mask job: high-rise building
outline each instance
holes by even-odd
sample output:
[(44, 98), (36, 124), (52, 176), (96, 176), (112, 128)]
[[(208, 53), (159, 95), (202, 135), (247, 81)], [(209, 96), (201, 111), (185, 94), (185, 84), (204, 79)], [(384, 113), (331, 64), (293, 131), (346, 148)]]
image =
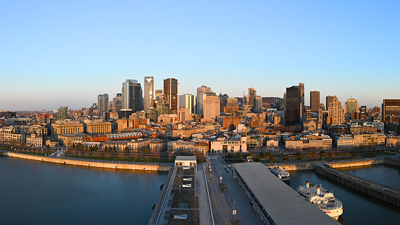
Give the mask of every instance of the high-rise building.
[(301, 91), (299, 87), (300, 86), (293, 86), (289, 88), (286, 88), (286, 111), (285, 120), (286, 126), (288, 126), (298, 124), (301, 122), (302, 114), (301, 92)]
[(217, 116), (221, 115), (220, 114), (220, 101), (218, 96), (217, 96), (213, 93), (208, 93), (204, 101), (204, 119), (207, 120), (215, 120)]
[(227, 94), (223, 94), (221, 92), (219, 96), (220, 102), (220, 111), (223, 112), (226, 104), (227, 104), (227, 101), (229, 97)]
[(127, 79), (126, 82), (123, 83), (122, 88), (122, 109), (127, 110), (131, 110), (134, 112), (143, 110), (142, 109), (142, 89), (140, 83), (136, 80), (131, 79)]
[(318, 91), (310, 91), (310, 104), (311, 112), (319, 112), (320, 104), (320, 92)]
[(197, 100), (196, 104), (197, 104), (196, 110), (196, 114), (200, 115), (204, 115), (204, 101), (208, 93), (212, 93), (211, 88), (204, 85), (201, 85), (203, 86), (197, 88)]
[(196, 113), (196, 100), (197, 100), (195, 96), (191, 94), (184, 94), (179, 96), (179, 107), (182, 108), (187, 108), (189, 109), (189, 113), (194, 114)]
[(211, 93), (211, 88), (204, 85), (201, 85), (203, 86), (197, 88), (197, 95), (204, 93)]
[(68, 119), (68, 107), (66, 106), (62, 107), (61, 107), (58, 109), (59, 119), (62, 120)]
[(254, 108), (255, 106), (254, 107), (254, 102), (256, 95), (256, 90), (253, 88), (248, 88), (249, 101), (248, 102), (250, 108), (251, 106), (252, 111), (255, 112)]
[(103, 113), (107, 113), (108, 111), (108, 103), (109, 97), (107, 93), (103, 94), (99, 94), (98, 97), (98, 113), (101, 115), (103, 115)]
[(385, 99), (383, 100), (382, 109), (382, 121), (387, 122), (391, 121), (387, 118), (390, 116), (392, 117), (391, 120), (394, 121), (400, 121), (400, 99)]
[(144, 79), (144, 110), (146, 111), (150, 108), (148, 107), (153, 107), (154, 97), (154, 77), (152, 76), (145, 76)]
[(258, 113), (260, 113), (262, 110), (262, 98), (259, 96), (255, 96), (253, 105), (252, 110), (253, 108), (253, 112)]
[(366, 106), (361, 106), (360, 109), (360, 113), (362, 114), (366, 114), (367, 112)]
[(164, 79), (163, 87), (163, 91), (165, 98), (166, 101), (169, 106), (169, 113), (172, 114), (177, 114), (178, 104), (179, 106), (178, 97), (178, 80), (174, 78), (166, 78), (168, 79)]
[(348, 99), (346, 102), (346, 107), (345, 105), (346, 111), (346, 113), (350, 113), (350, 114), (354, 113), (358, 113), (359, 111), (359, 105), (356, 99)]
[(336, 96), (326, 96), (326, 105), (325, 106), (327, 111), (330, 104), (334, 99)]
[(304, 96), (305, 90), (304, 83), (299, 83), (300, 92), (301, 98), (301, 102), (304, 108), (304, 104), (305, 94)]
[(343, 123), (344, 123), (344, 111), (342, 107), (341, 103), (336, 96), (328, 96), (332, 98), (329, 99), (328, 111), (328, 115), (326, 120), (326, 124), (335, 125), (339, 125)]
[(122, 106), (122, 95), (121, 93), (117, 93), (116, 97), (113, 98), (113, 110), (111, 111), (116, 112), (117, 112), (121, 110)]
[(284, 92), (284, 97), (283, 95), (284, 99), (284, 107), (283, 105), (285, 111), (286, 109), (286, 92)]
[(226, 104), (224, 112), (229, 114), (232, 113), (237, 113), (235, 112), (239, 111), (239, 104), (237, 98), (231, 98), (227, 99), (227, 104)]

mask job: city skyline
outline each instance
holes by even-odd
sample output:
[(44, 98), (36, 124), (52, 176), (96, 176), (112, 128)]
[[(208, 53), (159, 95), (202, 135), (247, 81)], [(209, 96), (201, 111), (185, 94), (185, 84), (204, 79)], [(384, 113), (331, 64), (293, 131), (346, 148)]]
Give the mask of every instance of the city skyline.
[(47, 3), (43, 1), (21, 3), (9, 2), (3, 4), (0, 10), (0, 24), (4, 33), (0, 38), (0, 79), (5, 84), (0, 90), (0, 110), (51, 110), (67, 104), (71, 109), (86, 107), (97, 101), (95, 96), (106, 92), (113, 98), (120, 90), (120, 83), (127, 79), (136, 79), (142, 82), (145, 75), (154, 76), (154, 89), (162, 89), (162, 80), (173, 76), (180, 81), (179, 94), (195, 94), (196, 88), (204, 84), (212, 88), (217, 94), (222, 93), (234, 97), (242, 96), (250, 88), (255, 88), (258, 95), (282, 97), (286, 88), (301, 82), (305, 84), (305, 104), (309, 103), (309, 91), (318, 90), (322, 99), (328, 95), (336, 95), (343, 104), (349, 98), (356, 98), (360, 104), (369, 107), (380, 106), (383, 99), (400, 98), (397, 88), (399, 80), (400, 45), (397, 41), (400, 31), (398, 8), (400, 3), (396, 1), (376, 2), (357, 1), (349, 2), (339, 1), (327, 3), (311, 2), (303, 3), (297, 2), (287, 3), (255, 1), (251, 4), (236, 2), (204, 2), (200, 3), (177, 1), (173, 4), (161, 2), (154, 3), (125, 1), (118, 4), (93, 1), (82, 2), (77, 6), (68, 2)]
[[(71, 109), (75, 109), (86, 108), (98, 102), (97, 96), (103, 92), (96, 93), (87, 100), (82, 101), (79, 97), (80, 91), (75, 91), (70, 94), (77, 96), (77, 98), (66, 98), (62, 101), (49, 103), (45, 102), (31, 102), (33, 101), (17, 103), (8, 99), (6, 95), (0, 98), (2, 104), (0, 104), (0, 110), (5, 111), (43, 111), (41, 110), (50, 111), (55, 110), (62, 106), (67, 106)], [(381, 107), (384, 99), (399, 99), (400, 95), (380, 99), (375, 95), (367, 95), (356, 98), (354, 95), (347, 97), (343, 95), (341, 90), (338, 89), (337, 93), (331, 93), (324, 95), (327, 91), (315, 89), (307, 89), (307, 83), (303, 82), (305, 87), (304, 96), (305, 94), (305, 101), (304, 99), (305, 106), (310, 106), (310, 91), (319, 91), (321, 94), (321, 98), (320, 103), (325, 104), (325, 97), (330, 96), (337, 96), (339, 101), (341, 101), (343, 107), (345, 106), (345, 102), (350, 99), (355, 99), (359, 102), (359, 106), (365, 106), (368, 108)], [(243, 91), (236, 91), (233, 93), (239, 93), (236, 95), (232, 95), (223, 91), (213, 90), (218, 96), (221, 93), (226, 94), (230, 97), (242, 97), (249, 94), (248, 91), (249, 87), (243, 89)], [(266, 95), (261, 95), (269, 90), (262, 89), (258, 89), (252, 86), (257, 92), (257, 96), (264, 97), (275, 97), (284, 98), (284, 90), (281, 95), (276, 94)], [(202, 86), (203, 84), (198, 86), (189, 92), (181, 92), (181, 90), (184, 86), (180, 84), (179, 87), (179, 96), (187, 94), (196, 95), (198, 87)], [(163, 90), (162, 84), (163, 80), (162, 78), (160, 83), (154, 76), (154, 90)], [(116, 95), (121, 93), (121, 89), (113, 92), (105, 91), (102, 93), (115, 93), (113, 94), (109, 94), (109, 101), (111, 101)], [(376, 104), (372, 103), (370, 104), (366, 103), (365, 99), (369, 99), (372, 97), (377, 102)], [(144, 83), (139, 82), (142, 88), (142, 101), (144, 101)], [(130, 78), (124, 79), (140, 80), (151, 75), (146, 75), (140, 78)], [(285, 87), (285, 89), (292, 86), (297, 86), (300, 84), (293, 82), (292, 84)], [(213, 85), (207, 85), (207, 87), (213, 88)], [(81, 93), (86, 93), (83, 89)], [(8, 102), (10, 107), (6, 107)], [(36, 105), (41, 105), (44, 107), (39, 107)], [(120, 87), (120, 80), (118, 83)], [(25, 107), (26, 104), (29, 108)]]

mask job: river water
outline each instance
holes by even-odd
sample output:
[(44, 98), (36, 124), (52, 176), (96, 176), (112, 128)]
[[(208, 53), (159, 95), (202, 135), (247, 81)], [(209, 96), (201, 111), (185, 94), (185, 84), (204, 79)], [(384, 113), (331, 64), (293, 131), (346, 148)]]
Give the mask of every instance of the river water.
[[(322, 184), (323, 187), (328, 190), (333, 190), (335, 197), (343, 202), (343, 208), (344, 212), (339, 219), (339, 222), (346, 225), (358, 225), (356, 224), (368, 225), (385, 224), (383, 225), (396, 224), (400, 224), (400, 207), (390, 204), (367, 195), (345, 186), (322, 175), (316, 173), (312, 170), (305, 171), (290, 171), (291, 177), (290, 186), (297, 191), (297, 186), (304, 185), (307, 180), (312, 184)], [(344, 171), (366, 179), (388, 186), (398, 189), (400, 189), (400, 170), (398, 167), (386, 166), (382, 164), (365, 167), (360, 167), (356, 169), (346, 170)]]
[[(135, 224), (147, 224), (152, 212), (152, 207), (159, 197), (160, 191), (160, 185), (164, 183), (168, 173), (138, 172), (92, 169), (34, 162), (6, 157), (0, 157), (0, 224)], [(326, 189), (334, 191), (336, 197), (343, 202), (344, 212), (340, 219), (341, 224), (352, 225), (400, 224), (400, 208), (356, 191), (316, 173), (312, 170), (307, 171), (291, 171), (291, 187), (296, 190), (298, 186), (302, 185), (307, 181), (313, 184), (322, 184)], [(400, 189), (400, 168), (381, 165), (372, 166), (348, 170), (346, 172), (395, 188)]]
[(22, 160), (2, 156), (0, 160), (0, 224), (131, 224), (147, 224), (151, 216), (153, 204), (157, 202), (160, 192), (160, 185), (164, 183), (168, 173), (105, 170), (66, 166)]

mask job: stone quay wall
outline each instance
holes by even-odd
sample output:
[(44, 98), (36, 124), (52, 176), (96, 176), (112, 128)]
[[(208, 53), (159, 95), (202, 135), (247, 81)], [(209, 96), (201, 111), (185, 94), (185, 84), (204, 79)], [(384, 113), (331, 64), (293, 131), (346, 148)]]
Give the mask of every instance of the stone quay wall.
[(173, 164), (158, 164), (152, 163), (148, 164), (134, 163), (117, 163), (92, 160), (81, 160), (61, 158), (54, 158), (24, 154), (9, 152), (4, 152), (4, 154), (10, 157), (36, 161), (59, 164), (75, 166), (80, 166), (92, 168), (120, 169), (127, 170), (155, 171), (164, 171), (168, 172), (173, 166)]

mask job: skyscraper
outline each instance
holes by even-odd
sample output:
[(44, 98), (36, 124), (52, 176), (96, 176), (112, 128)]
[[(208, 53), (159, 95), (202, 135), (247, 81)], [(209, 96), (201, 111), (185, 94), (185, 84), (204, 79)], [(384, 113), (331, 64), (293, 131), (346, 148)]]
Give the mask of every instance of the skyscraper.
[(99, 115), (103, 115), (103, 113), (107, 113), (108, 111), (108, 103), (109, 97), (107, 93), (103, 94), (99, 94), (98, 97), (98, 109)]
[(131, 79), (127, 79), (122, 85), (122, 109), (127, 110), (131, 110), (134, 112), (142, 110), (142, 89), (140, 83), (136, 80)]
[(174, 78), (166, 78), (168, 79), (164, 79), (163, 87), (163, 91), (165, 96), (166, 101), (169, 105), (169, 113), (172, 114), (177, 114), (178, 104), (179, 106), (178, 97), (178, 80)]
[(201, 85), (203, 86), (197, 88), (197, 100), (196, 104), (197, 104), (196, 110), (196, 114), (200, 115), (204, 115), (204, 101), (208, 93), (212, 93), (211, 88), (204, 85)]
[(344, 123), (344, 112), (341, 103), (336, 96), (328, 96), (330, 97), (329, 101), (328, 110), (328, 116), (326, 122), (326, 124), (337, 125)]
[(154, 97), (154, 77), (152, 76), (145, 76), (144, 79), (144, 110), (146, 111), (150, 108), (148, 107), (153, 107)]
[(387, 117), (390, 116), (392, 116), (392, 121), (400, 121), (400, 99), (385, 99), (383, 100), (382, 109), (382, 121), (386, 122), (390, 122)]
[(256, 95), (256, 90), (253, 88), (248, 88), (249, 101), (248, 102), (249, 108), (250, 106), (252, 110), (254, 113), (254, 102)]
[(304, 94), (305, 90), (304, 83), (299, 83), (300, 92), (301, 98), (301, 102), (304, 107), (304, 96), (305, 98)]
[(328, 109), (328, 108), (330, 104), (330, 103), (335, 99), (333, 98), (337, 96), (326, 96), (326, 105), (325, 106), (327, 111)]
[(196, 110), (195, 111), (196, 103), (196, 97), (194, 95), (190, 94), (179, 95), (179, 108), (187, 108), (189, 109), (189, 113), (194, 114)]
[(346, 102), (346, 113), (351, 113), (349, 114), (359, 112), (359, 105), (356, 99), (348, 99)]
[(216, 117), (220, 115), (220, 102), (219, 97), (214, 94), (215, 93), (210, 93), (209, 95), (208, 93), (204, 101), (204, 119), (207, 120), (215, 120)]
[(298, 124), (301, 122), (302, 114), (301, 93), (301, 89), (297, 86), (293, 86), (289, 88), (286, 88), (286, 113), (285, 120), (286, 126), (288, 126)]
[(320, 92), (318, 91), (310, 91), (310, 102), (311, 112), (319, 112), (320, 102)]
[(121, 110), (122, 106), (122, 95), (121, 93), (117, 93), (116, 97), (113, 98), (113, 110), (111, 111), (116, 112), (117, 112)]

